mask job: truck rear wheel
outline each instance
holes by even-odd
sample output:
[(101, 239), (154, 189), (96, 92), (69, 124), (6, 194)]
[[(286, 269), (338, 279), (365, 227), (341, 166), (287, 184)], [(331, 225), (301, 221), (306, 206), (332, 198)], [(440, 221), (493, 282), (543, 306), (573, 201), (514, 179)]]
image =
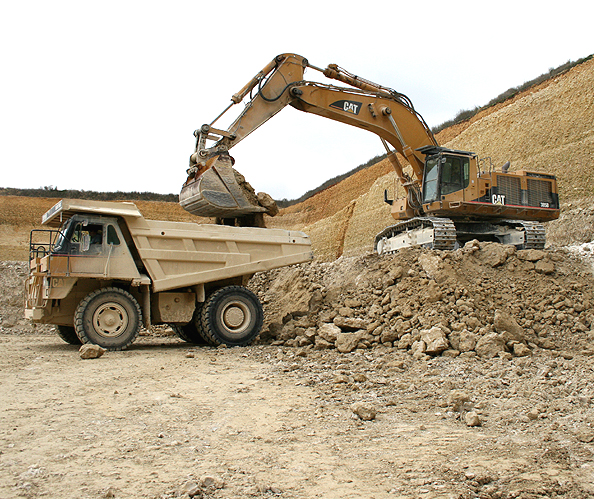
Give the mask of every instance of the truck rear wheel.
[(259, 333), (263, 324), (263, 311), (261, 303), (255, 294), (243, 286), (228, 286), (218, 290), (208, 297), (202, 309), (201, 318), (202, 332), (209, 343), (216, 345), (224, 344), (230, 346), (244, 346), (250, 344)]
[(171, 327), (180, 339), (189, 343), (198, 344), (205, 344), (206, 342), (202, 334), (201, 317), (202, 303), (198, 303), (192, 319), (189, 323), (184, 325), (180, 324), (170, 324)]
[(134, 341), (139, 333), (141, 325), (141, 309), (135, 298), (125, 290), (113, 287), (95, 290), (83, 299), (78, 306), (75, 313), (75, 327), (76, 333), (82, 343), (91, 343), (96, 344), (108, 350), (123, 350)]
[(77, 335), (74, 326), (56, 325), (56, 331), (59, 337), (64, 341), (69, 344), (74, 345), (81, 345), (81, 341)]

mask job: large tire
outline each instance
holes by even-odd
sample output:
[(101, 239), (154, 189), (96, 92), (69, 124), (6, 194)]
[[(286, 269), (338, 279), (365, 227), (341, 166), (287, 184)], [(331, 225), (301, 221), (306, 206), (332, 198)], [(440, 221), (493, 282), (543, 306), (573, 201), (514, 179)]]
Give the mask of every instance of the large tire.
[(170, 326), (180, 339), (189, 343), (200, 345), (206, 344), (206, 341), (203, 336), (201, 329), (202, 329), (201, 322), (201, 315), (202, 303), (198, 303), (197, 305), (191, 321), (187, 324), (183, 325), (177, 324), (170, 324)]
[(131, 294), (121, 288), (109, 287), (93, 291), (80, 302), (75, 313), (75, 327), (76, 333), (82, 343), (91, 343), (96, 344), (108, 350), (122, 350), (128, 347), (136, 338), (140, 331), (142, 316), (139, 304)]
[(202, 332), (206, 340), (213, 345), (244, 346), (250, 344), (260, 332), (263, 324), (263, 311), (262, 306), (256, 295), (245, 287), (239, 286), (228, 286), (218, 290), (208, 297), (202, 309), (201, 318)]
[(62, 340), (71, 345), (82, 345), (81, 341), (77, 335), (74, 326), (56, 325), (56, 331), (58, 335)]

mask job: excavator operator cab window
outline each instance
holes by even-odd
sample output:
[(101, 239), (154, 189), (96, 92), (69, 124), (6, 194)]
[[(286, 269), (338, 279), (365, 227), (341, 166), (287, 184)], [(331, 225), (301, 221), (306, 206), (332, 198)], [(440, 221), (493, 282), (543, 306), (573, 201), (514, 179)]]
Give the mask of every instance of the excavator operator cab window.
[(444, 196), (451, 193), (468, 187), (469, 183), (469, 163), (468, 158), (464, 158), (456, 156), (447, 156), (442, 158), (441, 179), (441, 195)]
[(423, 184), (423, 203), (429, 203), (435, 201), (439, 198), (438, 180), (439, 176), (439, 162), (440, 156), (427, 158), (425, 170), (425, 176)]
[(428, 158), (426, 162), (423, 186), (423, 203), (430, 203), (439, 200), (441, 197), (468, 187), (470, 175), (469, 168), (469, 159), (464, 157), (456, 156), (437, 155)]

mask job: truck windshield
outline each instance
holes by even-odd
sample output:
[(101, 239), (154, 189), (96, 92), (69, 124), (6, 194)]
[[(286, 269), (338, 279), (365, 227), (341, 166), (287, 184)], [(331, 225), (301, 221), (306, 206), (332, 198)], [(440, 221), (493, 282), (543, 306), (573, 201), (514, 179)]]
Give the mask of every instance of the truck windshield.
[(439, 170), (438, 166), (440, 157), (427, 158), (425, 172), (425, 177), (423, 185), (423, 202), (428, 203), (437, 200), (439, 196), (438, 189), (438, 176)]
[(72, 219), (68, 219), (61, 227), (59, 231), (59, 234), (54, 245), (53, 250), (54, 253), (59, 253), (64, 252), (67, 245), (68, 237), (67, 235), (72, 224)]

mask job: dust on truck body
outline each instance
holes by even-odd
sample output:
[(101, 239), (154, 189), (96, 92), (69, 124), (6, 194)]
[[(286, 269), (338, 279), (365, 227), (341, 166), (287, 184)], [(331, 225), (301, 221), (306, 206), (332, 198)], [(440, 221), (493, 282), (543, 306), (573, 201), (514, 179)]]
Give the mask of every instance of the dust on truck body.
[(214, 345), (247, 345), (257, 336), (263, 324), (263, 310), (257, 296), (244, 286), (254, 273), (308, 261), (313, 258), (309, 237), (302, 232), (277, 229), (235, 227), (207, 224), (146, 220), (133, 203), (63, 199), (42, 216), (42, 224), (52, 228), (31, 231), (29, 273), (26, 283), (25, 317), (35, 322), (56, 325), (59, 336), (70, 344), (93, 343), (112, 350), (124, 349), (136, 339), (142, 324), (149, 329), (153, 324), (169, 324), (182, 339), (191, 342), (204, 342)]

